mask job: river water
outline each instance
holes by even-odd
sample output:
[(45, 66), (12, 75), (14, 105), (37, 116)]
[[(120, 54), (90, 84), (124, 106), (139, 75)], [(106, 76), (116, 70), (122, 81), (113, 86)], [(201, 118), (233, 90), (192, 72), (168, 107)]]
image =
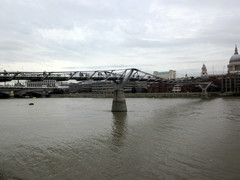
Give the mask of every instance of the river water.
[[(207, 100), (193, 99), (131, 99), (127, 98), (128, 113), (111, 113), (111, 107), (112, 99), (72, 98), (45, 98), (40, 99), (0, 99), (0, 173), (23, 180), (57, 180), (66, 179), (70, 180), (81, 179), (135, 179), (139, 180), (154, 179), (197, 179), (201, 180), (206, 179), (214, 180), (227, 179), (231, 180), (240, 179), (240, 99), (232, 98), (220, 98)], [(35, 104), (29, 107), (30, 102)]]

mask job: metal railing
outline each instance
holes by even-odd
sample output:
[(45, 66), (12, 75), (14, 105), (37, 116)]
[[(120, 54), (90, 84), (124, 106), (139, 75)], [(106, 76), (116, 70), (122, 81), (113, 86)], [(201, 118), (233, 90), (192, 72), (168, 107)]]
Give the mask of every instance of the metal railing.
[[(48, 80), (65, 81), (72, 80), (81, 81), (92, 80), (97, 81), (104, 80), (108, 80), (117, 82), (122, 80), (125, 79), (128, 81), (148, 81), (152, 82), (163, 81), (164, 79), (146, 72), (133, 68), (131, 69), (125, 69), (107, 70), (85, 71), (67, 71), (49, 72), (43, 71), (45, 72), (18, 72), (20, 71), (14, 72), (8, 72), (6, 71), (0, 72), (0, 82), (3, 82), (15, 80), (24, 80), (39, 81)], [(131, 72), (130, 75), (129, 77), (129, 72)]]

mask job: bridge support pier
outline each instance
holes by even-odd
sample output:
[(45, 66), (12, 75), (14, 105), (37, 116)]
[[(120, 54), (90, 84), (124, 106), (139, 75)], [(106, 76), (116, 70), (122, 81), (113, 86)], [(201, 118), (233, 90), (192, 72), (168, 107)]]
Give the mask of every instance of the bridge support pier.
[(208, 97), (208, 93), (207, 90), (209, 86), (210, 86), (212, 82), (207, 83), (209, 84), (201, 84), (203, 85), (199, 84), (199, 86), (202, 90), (202, 93), (201, 98), (204, 99), (208, 99), (209, 95)]
[(208, 93), (207, 90), (202, 90), (201, 98), (204, 99), (208, 99), (209, 95), (208, 97)]
[(127, 108), (125, 98), (124, 91), (122, 90), (114, 90), (113, 98), (112, 107), (112, 112), (127, 112)]
[(12, 91), (14, 90), (10, 91), (9, 97), (12, 98), (14, 98), (14, 91)]
[(112, 108), (112, 112), (127, 112), (127, 108), (125, 99), (124, 90), (124, 86), (125, 86), (127, 82), (130, 78), (135, 69), (131, 69), (127, 74), (127, 69), (124, 74), (126, 74), (126, 75), (122, 80), (118, 80), (114, 81), (115, 89), (114, 87), (113, 99)]

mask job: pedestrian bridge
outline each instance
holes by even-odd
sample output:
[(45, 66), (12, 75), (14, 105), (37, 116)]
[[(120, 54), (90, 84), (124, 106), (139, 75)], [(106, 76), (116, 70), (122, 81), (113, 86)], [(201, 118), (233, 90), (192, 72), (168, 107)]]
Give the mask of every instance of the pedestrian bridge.
[(127, 69), (107, 70), (85, 71), (67, 71), (49, 72), (43, 71), (45, 72), (18, 72), (20, 71), (12, 72), (7, 72), (6, 70), (2, 72), (0, 72), (0, 82), (3, 82), (15, 80), (23, 80), (40, 81), (47, 80), (66, 81), (71, 80), (82, 81), (91, 80), (98, 81), (105, 80), (119, 82), (125, 79), (125, 80), (130, 81), (155, 81), (164, 80), (160, 78), (149, 73), (136, 69), (132, 68), (133, 69)]
[[(125, 97), (123, 89), (128, 81), (145, 81), (150, 82), (169, 81), (159, 77), (143, 71), (133, 68), (128, 69), (105, 70), (87, 71), (61, 71), (55, 72), (53, 71), (49, 72), (43, 71), (45, 72), (21, 72), (17, 71), (13, 72), (9, 72), (5, 70), (2, 72), (0, 72), (0, 82), (3, 82), (15, 80), (21, 80), (40, 81), (47, 80), (66, 81), (70, 80), (83, 81), (93, 80), (94, 81), (114, 81), (114, 88), (112, 108), (112, 112), (126, 112), (127, 108), (125, 100)], [(197, 84), (203, 84), (203, 86), (199, 86), (202, 88), (204, 94), (207, 96), (207, 88), (210, 86), (211, 82), (206, 84), (200, 82)]]
[(112, 112), (126, 112), (127, 108), (123, 89), (128, 81), (143, 81), (154, 82), (163, 81), (163, 79), (146, 72), (133, 68), (129, 69), (106, 70), (86, 71), (70, 71), (48, 72), (18, 72), (20, 71), (12, 72), (8, 72), (5, 70), (2, 72), (0, 72), (0, 82), (3, 82), (15, 80), (21, 80), (40, 81), (47, 80), (66, 81), (70, 80), (83, 81), (91, 80), (96, 81), (114, 81), (114, 93), (112, 107)]

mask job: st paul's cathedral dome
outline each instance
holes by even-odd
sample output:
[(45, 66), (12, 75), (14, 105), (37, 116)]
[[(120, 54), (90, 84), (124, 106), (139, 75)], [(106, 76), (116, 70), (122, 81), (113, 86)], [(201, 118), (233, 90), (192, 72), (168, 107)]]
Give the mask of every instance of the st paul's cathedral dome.
[(228, 71), (229, 73), (233, 73), (240, 72), (240, 55), (238, 54), (238, 50), (236, 45), (235, 48), (235, 52), (231, 57), (229, 61), (228, 67)]

